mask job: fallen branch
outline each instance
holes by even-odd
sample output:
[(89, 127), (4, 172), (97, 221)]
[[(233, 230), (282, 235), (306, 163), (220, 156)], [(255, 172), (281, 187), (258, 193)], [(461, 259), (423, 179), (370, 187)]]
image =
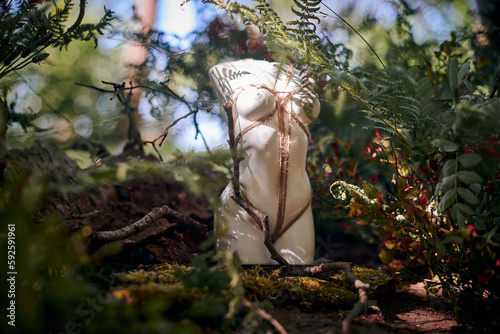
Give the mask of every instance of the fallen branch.
[(273, 327), (277, 330), (278, 333), (283, 334), (287, 334), (287, 332), (284, 328), (279, 322), (278, 320), (277, 320), (268, 313), (262, 309), (255, 306), (254, 304), (247, 300), (243, 300), (243, 304), (244, 306), (253, 310), (263, 319), (269, 321)]
[(153, 208), (150, 213), (138, 221), (132, 224), (117, 230), (111, 231), (99, 231), (92, 234), (88, 243), (87, 247), (92, 253), (104, 245), (113, 242), (125, 239), (140, 232), (152, 224), (159, 219), (163, 218), (167, 219), (169, 223), (174, 224), (182, 225), (192, 230), (197, 232), (204, 237), (208, 237), (207, 226), (204, 225), (166, 206), (164, 206), (157, 208)]
[(346, 334), (350, 332), (350, 326), (354, 318), (359, 315), (362, 311), (366, 310), (368, 299), (368, 290), (370, 285), (359, 280), (354, 274), (352, 270), (352, 263), (348, 262), (336, 262), (332, 263), (324, 263), (314, 267), (306, 268), (304, 271), (306, 275), (310, 276), (326, 272), (342, 270), (345, 274), (348, 281), (351, 282), (358, 291), (359, 299), (343, 321), (342, 322), (342, 333)]

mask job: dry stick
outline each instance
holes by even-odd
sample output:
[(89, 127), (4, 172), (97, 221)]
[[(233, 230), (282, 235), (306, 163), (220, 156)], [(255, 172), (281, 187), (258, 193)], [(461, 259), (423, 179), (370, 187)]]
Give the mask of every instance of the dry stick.
[(151, 144), (153, 148), (157, 153), (160, 159), (160, 161), (163, 161), (162, 155), (161, 155), (156, 146), (156, 142), (161, 139), (159, 146), (160, 146), (160, 148), (168, 134), (169, 129), (176, 125), (179, 121), (193, 114), (195, 114), (200, 110), (196, 109), (191, 111), (187, 114), (178, 118), (172, 122), (169, 126), (167, 126), (162, 134), (153, 140), (151, 141), (144, 141), (144, 144)]
[(227, 115), (229, 132), (229, 143), (233, 165), (233, 174), (231, 179), (234, 195), (230, 197), (250, 215), (261, 228), (264, 235), (264, 243), (271, 255), (271, 258), (278, 262), (279, 264), (288, 268), (289, 264), (274, 247), (271, 237), (268, 220), (268, 216), (263, 213), (243, 198), (241, 194), (239, 179), (240, 173), (239, 165), (241, 158), (237, 156), (237, 151), (234, 132), (234, 122), (232, 112), (232, 103), (227, 103), (223, 106)]
[(159, 151), (156, 144), (158, 140), (162, 139), (158, 145), (158, 147), (161, 147), (168, 134), (169, 129), (175, 125), (179, 121), (193, 114), (195, 130), (196, 130), (195, 139), (199, 135), (201, 135), (204, 145), (208, 153), (210, 152), (207, 142), (203, 134), (199, 128), (199, 125), (196, 119), (199, 110), (204, 110), (209, 113), (212, 109), (212, 107), (205, 108), (198, 105), (193, 109), (185, 99), (176, 94), (165, 85), (163, 84), (164, 89), (159, 89), (144, 85), (133, 86), (131, 82), (130, 87), (126, 87), (124, 82), (120, 84), (106, 81), (102, 81), (103, 84), (112, 85), (115, 90), (108, 90), (89, 85), (79, 83), (75, 83), (76, 85), (94, 89), (101, 92), (110, 93), (114, 93), (110, 100), (113, 100), (116, 96), (122, 104), (126, 104), (126, 99), (123, 94), (126, 90), (132, 91), (133, 89), (142, 88), (156, 92), (163, 93), (179, 101), (188, 107), (189, 113), (177, 119), (165, 129), (163, 133), (152, 141), (144, 141), (143, 144), (151, 144), (153, 148), (159, 156), (160, 161), (163, 161), (163, 158)]
[(96, 215), (102, 212), (102, 210), (93, 210), (95, 211), (79, 214), (72, 214), (64, 218), (65, 220), (74, 219), (82, 219), (91, 216)]
[(204, 225), (172, 209), (165, 205), (161, 207), (153, 208), (150, 213), (138, 221), (132, 224), (117, 230), (111, 231), (102, 231), (94, 232), (91, 236), (87, 248), (93, 252), (102, 246), (108, 243), (125, 239), (140, 232), (161, 218), (166, 218), (169, 223), (182, 225), (201, 234), (204, 238), (208, 237), (207, 227)]
[(368, 290), (370, 287), (370, 285), (359, 280), (354, 274), (352, 270), (352, 263), (348, 262), (337, 262), (333, 263), (325, 263), (318, 266), (307, 268), (304, 271), (306, 275), (313, 275), (325, 272), (343, 270), (345, 273), (347, 280), (353, 284), (357, 288), (358, 292), (359, 299), (346, 317), (342, 322), (342, 333), (346, 334), (350, 332), (350, 325), (355, 317), (359, 315), (361, 311), (365, 309), (368, 301)]
[(243, 300), (243, 305), (248, 308), (253, 309), (259, 316), (265, 320), (269, 321), (278, 332), (278, 333), (283, 334), (287, 334), (287, 332), (284, 327), (280, 324), (278, 320), (277, 320), (268, 313), (265, 311), (255, 306), (254, 304), (247, 300)]

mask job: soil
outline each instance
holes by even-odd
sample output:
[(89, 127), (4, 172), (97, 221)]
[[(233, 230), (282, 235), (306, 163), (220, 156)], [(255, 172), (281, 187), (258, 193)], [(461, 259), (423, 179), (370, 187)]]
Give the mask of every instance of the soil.
[[(180, 183), (167, 181), (156, 177), (149, 177), (144, 179), (128, 182), (118, 185), (107, 185), (94, 188), (83, 194), (71, 195), (48, 200), (45, 206), (45, 211), (55, 211), (60, 213), (64, 219), (66, 228), (69, 233), (75, 233), (87, 225), (94, 231), (107, 231), (116, 230), (132, 224), (144, 217), (154, 208), (165, 205), (207, 226), (207, 230), (212, 228), (213, 214), (205, 209), (209, 203), (201, 196), (194, 196), (187, 193)], [(194, 254), (203, 252), (200, 243), (207, 237), (189, 230), (182, 226), (171, 224), (165, 219), (160, 219), (137, 234), (122, 241), (124, 246), (119, 255), (109, 260), (115, 262), (125, 262), (132, 265), (167, 262), (171, 263), (175, 262), (182, 265), (189, 265)]]
[[(399, 333), (461, 333), (459, 326), (453, 318), (453, 314), (450, 309), (443, 307), (444, 303), (437, 298), (427, 298), (422, 284), (412, 285), (408, 292), (387, 291), (376, 297), (376, 306), (370, 306), (366, 313), (355, 320), (351, 328), (351, 334), (357, 334), (371, 333), (376, 334)], [(342, 319), (346, 316), (336, 311), (331, 312), (325, 311), (308, 314), (275, 307), (274, 317), (284, 326), (288, 333), (302, 333), (306, 334), (321, 333), (341, 333)]]
[[(68, 232), (73, 233), (85, 226), (90, 226), (93, 231), (113, 230), (132, 224), (149, 213), (152, 208), (166, 205), (204, 224), (211, 230), (213, 217), (212, 213), (206, 210), (207, 204), (203, 197), (190, 194), (179, 183), (167, 181), (154, 177), (149, 177), (138, 181), (128, 182), (118, 185), (111, 185), (99, 187), (80, 195), (71, 195), (48, 200), (45, 207), (49, 211), (57, 211), (63, 216)], [(376, 296), (376, 305), (371, 306), (367, 313), (357, 318), (352, 327), (352, 333), (456, 333), (458, 329), (449, 305), (439, 299), (426, 296), (422, 284), (412, 285), (408, 292), (385, 291)], [(125, 240), (121, 255), (113, 257), (113, 261), (132, 265), (162, 262), (189, 264), (193, 255), (203, 251), (199, 244), (204, 240), (201, 236), (180, 226), (169, 224), (165, 219), (160, 221), (134, 236)], [(341, 321), (345, 315), (335, 311), (324, 310), (320, 312), (308, 313), (298, 312), (276, 305), (273, 315), (285, 328), (289, 333), (340, 333)], [(335, 259), (370, 266), (380, 265), (375, 251), (356, 239), (351, 237), (335, 245)]]

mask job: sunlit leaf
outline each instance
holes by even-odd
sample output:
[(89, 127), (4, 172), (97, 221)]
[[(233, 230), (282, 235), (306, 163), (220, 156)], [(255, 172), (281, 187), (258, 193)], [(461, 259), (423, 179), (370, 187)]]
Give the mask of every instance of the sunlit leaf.
[(442, 139), (434, 139), (432, 142), (433, 145), (437, 147), (446, 152), (453, 152), (457, 151), (458, 147), (459, 146), (455, 143), (448, 140)]
[(466, 63), (462, 65), (458, 72), (457, 85), (459, 85), (463, 80), (468, 73), (470, 69), (470, 62), (466, 62)]

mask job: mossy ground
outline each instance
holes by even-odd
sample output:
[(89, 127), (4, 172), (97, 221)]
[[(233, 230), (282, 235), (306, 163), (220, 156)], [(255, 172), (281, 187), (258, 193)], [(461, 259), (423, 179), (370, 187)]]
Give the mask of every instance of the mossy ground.
[[(324, 273), (316, 277), (301, 277), (293, 276), (281, 277), (278, 270), (270, 272), (258, 266), (248, 269), (240, 269), (239, 274), (247, 298), (252, 301), (269, 301), (275, 304), (293, 307), (305, 312), (322, 309), (350, 309), (358, 299), (357, 293), (353, 286), (345, 278), (345, 274), (341, 272)], [(170, 302), (173, 307), (185, 306), (206, 298), (215, 298), (208, 288), (198, 287), (185, 287), (180, 278), (184, 274), (191, 271), (191, 267), (165, 263), (160, 265), (144, 266), (132, 271), (120, 274), (119, 279), (121, 283), (113, 292), (115, 297), (123, 299), (131, 303), (139, 303), (154, 297), (161, 297)], [(395, 279), (383, 269), (373, 269), (360, 266), (353, 266), (353, 273), (364, 282), (370, 283), (372, 293), (383, 287), (390, 285)], [(230, 298), (229, 285), (227, 290), (218, 297), (223, 301), (229, 302)]]

